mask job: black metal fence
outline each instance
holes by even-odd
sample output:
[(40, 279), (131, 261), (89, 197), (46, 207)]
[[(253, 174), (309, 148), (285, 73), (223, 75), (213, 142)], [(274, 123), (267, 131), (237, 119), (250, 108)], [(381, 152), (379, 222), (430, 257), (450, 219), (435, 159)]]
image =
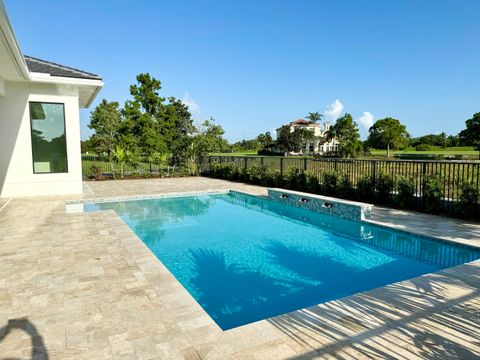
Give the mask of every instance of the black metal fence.
[(354, 188), (358, 181), (366, 176), (373, 177), (373, 184), (378, 174), (387, 174), (392, 175), (395, 185), (400, 176), (412, 179), (415, 185), (415, 194), (420, 208), (422, 201), (424, 180), (439, 175), (443, 183), (443, 200), (446, 213), (452, 213), (453, 209), (452, 203), (456, 201), (461, 194), (462, 185), (467, 181), (471, 182), (478, 188), (480, 181), (480, 161), (429, 161), (407, 160), (379, 160), (357, 159), (322, 159), (287, 157), (268, 157), (254, 156), (250, 157), (226, 156), (210, 156), (202, 158), (200, 166), (203, 173), (208, 173), (213, 163), (227, 163), (234, 164), (237, 168), (246, 170), (254, 166), (262, 165), (271, 170), (285, 174), (292, 168), (308, 171), (315, 174), (321, 184), (324, 172), (334, 171), (348, 177)]
[[(130, 177), (134, 176), (143, 177), (166, 176), (173, 176), (180, 173), (184, 173), (185, 169), (173, 166), (169, 166), (165, 162), (157, 161), (140, 160), (133, 162), (126, 162), (123, 167), (123, 176)], [(121, 166), (118, 162), (110, 161), (107, 156), (98, 156), (82, 155), (82, 174), (85, 179), (102, 177), (107, 178), (112, 178), (115, 174), (118, 178), (120, 175)]]

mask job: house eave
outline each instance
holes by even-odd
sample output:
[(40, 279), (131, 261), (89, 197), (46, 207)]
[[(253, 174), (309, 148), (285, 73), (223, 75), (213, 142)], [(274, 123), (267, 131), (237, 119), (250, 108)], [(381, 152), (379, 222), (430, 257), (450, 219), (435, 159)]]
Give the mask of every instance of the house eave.
[(30, 73), (27, 66), (26, 62), (20, 49), (19, 45), (8, 17), (6, 10), (4, 6), (3, 1), (0, 0), (0, 35), (3, 41), (0, 41), (0, 46), (2, 42), (3, 43), (18, 73), (19, 80), (30, 80)]
[(81, 107), (86, 108), (90, 107), (91, 104), (94, 100), (98, 94), (101, 89), (103, 85), (103, 83), (102, 82), (102, 86), (97, 86), (91, 95), (88, 99), (84, 104), (80, 104)]
[(34, 72), (30, 74), (32, 77), (31, 82), (35, 83), (52, 84), (66, 86), (73, 86), (78, 88), (79, 94), (79, 106), (83, 108), (88, 108), (94, 100), (97, 95), (105, 83), (102, 80), (74, 78), (52, 76), (48, 74), (40, 73), (34, 73)]
[(70, 85), (87, 86), (94, 86), (103, 87), (104, 83), (102, 80), (92, 79), (75, 78), (71, 77), (65, 77), (51, 76), (50, 74), (31, 72), (31, 81), (39, 83), (50, 83)]

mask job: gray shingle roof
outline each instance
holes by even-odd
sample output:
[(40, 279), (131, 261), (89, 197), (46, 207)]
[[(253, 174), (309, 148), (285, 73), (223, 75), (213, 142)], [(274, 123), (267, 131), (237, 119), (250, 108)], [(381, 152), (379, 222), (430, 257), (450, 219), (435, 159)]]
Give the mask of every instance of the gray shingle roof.
[(30, 72), (44, 73), (49, 74), (52, 76), (64, 77), (84, 79), (103, 80), (98, 75), (62, 65), (32, 57), (24, 55), (28, 68)]

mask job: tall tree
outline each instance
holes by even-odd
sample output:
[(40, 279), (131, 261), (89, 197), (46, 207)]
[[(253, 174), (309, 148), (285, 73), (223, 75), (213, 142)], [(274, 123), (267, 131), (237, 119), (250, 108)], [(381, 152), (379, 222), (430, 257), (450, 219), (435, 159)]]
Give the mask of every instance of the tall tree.
[(190, 141), (186, 153), (188, 157), (187, 160), (187, 165), (191, 174), (194, 175), (198, 173), (198, 162), (199, 158), (209, 153), (222, 151), (228, 148), (228, 142), (223, 138), (224, 132), (223, 128), (219, 125), (215, 124), (215, 120), (211, 117), (210, 120), (206, 120), (194, 130), (194, 135), (190, 137)]
[(320, 114), (317, 110), (317, 112), (311, 112), (306, 115), (306, 118), (315, 123), (319, 121), (320, 121), (323, 116), (324, 115)]
[(416, 146), (424, 144), (433, 146), (437, 146), (446, 147), (447, 145), (447, 135), (443, 132), (439, 134), (430, 134), (415, 138), (410, 139), (409, 144), (411, 146)]
[(465, 144), (469, 146), (474, 146), (477, 151), (479, 151), (479, 159), (480, 157), (480, 111), (479, 113), (475, 113), (471, 119), (466, 120), (465, 125), (466, 123), (466, 129), (462, 130), (459, 134), (460, 141)]
[(408, 143), (409, 134), (406, 129), (405, 125), (402, 125), (399, 120), (388, 117), (386, 118), (377, 120), (369, 130), (368, 142), (372, 148), (387, 149), (387, 157), (388, 159), (390, 149), (400, 149), (405, 147)]
[(91, 152), (95, 152), (95, 147), (90, 137), (89, 139), (83, 140), (81, 142), (81, 152), (82, 154)]
[(164, 111), (164, 106), (163, 101), (166, 100), (158, 95), (161, 88), (161, 82), (147, 74), (137, 74), (137, 84), (130, 85), (130, 94), (133, 96), (133, 100), (127, 100), (122, 111), (125, 120), (120, 128), (121, 144), (125, 149), (137, 154), (144, 156), (149, 156), (154, 153), (163, 153), (167, 151), (168, 147), (162, 132), (161, 123), (162, 121), (161, 116)]
[(460, 139), (458, 135), (449, 135), (447, 138), (447, 142), (446, 146), (449, 147), (453, 147), (460, 146)]
[(173, 97), (165, 98), (160, 96), (161, 82), (147, 73), (136, 76), (137, 84), (131, 85), (130, 90), (133, 99), (126, 102), (122, 112), (125, 118), (120, 130), (122, 146), (134, 153), (147, 157), (158, 156), (164, 157), (168, 153), (172, 154), (171, 158), (173, 163), (177, 164), (185, 160), (189, 141), (188, 137), (192, 134), (194, 127), (188, 107), (179, 100)]
[[(171, 161), (172, 165), (177, 165), (183, 163), (187, 158), (188, 146), (190, 142), (191, 135), (193, 135), (196, 130), (189, 110), (187, 105), (184, 104), (179, 100), (173, 97), (169, 97), (169, 102), (166, 106), (166, 110), (165, 114), (168, 118), (168, 122), (169, 127), (168, 132), (165, 136), (167, 145), (171, 153)], [(167, 122), (164, 122), (164, 126), (166, 126)]]
[(109, 102), (104, 98), (91, 113), (90, 120), (88, 127), (95, 131), (90, 140), (96, 152), (99, 154), (105, 153), (110, 156), (113, 151), (119, 143), (118, 133), (122, 119), (122, 118), (118, 102)]
[(281, 126), (280, 132), (278, 138), (276, 142), (277, 147), (283, 151), (289, 151), (298, 152), (302, 150), (306, 141), (313, 139), (314, 135), (312, 131), (298, 127), (291, 131), (289, 125)]
[(256, 139), (261, 146), (263, 148), (264, 148), (272, 144), (273, 142), (272, 136), (271, 136), (270, 132), (267, 131), (265, 134), (259, 134)]
[(358, 126), (349, 113), (346, 113), (345, 115), (337, 119), (336, 122), (329, 131), (329, 135), (326, 136), (329, 137), (334, 136), (339, 142), (339, 155), (342, 157), (356, 157), (362, 148), (362, 144), (360, 140), (360, 136)]
[(159, 96), (159, 91), (161, 88), (161, 82), (155, 78), (151, 77), (149, 73), (140, 73), (136, 78), (138, 84), (134, 84), (130, 86), (130, 94), (134, 97), (134, 102), (141, 106), (145, 113), (150, 114), (154, 118), (159, 118), (159, 117), (163, 111), (163, 103), (165, 100), (165, 98)]

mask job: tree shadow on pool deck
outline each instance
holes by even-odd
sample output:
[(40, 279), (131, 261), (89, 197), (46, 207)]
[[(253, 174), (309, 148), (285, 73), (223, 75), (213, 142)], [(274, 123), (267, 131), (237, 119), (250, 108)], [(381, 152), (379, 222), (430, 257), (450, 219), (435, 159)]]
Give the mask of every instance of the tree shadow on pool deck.
[(480, 359), (480, 340), (478, 335), (480, 327), (480, 267), (468, 264), (462, 267), (462, 273), (452, 268), (432, 275), (416, 278), (403, 283), (398, 283), (368, 292), (269, 319), (267, 320), (305, 352), (291, 359), (308, 359), (330, 357), (339, 359), (388, 358), (406, 359), (411, 358), (442, 359), (460, 358), (465, 359)]
[[(48, 360), (49, 356), (42, 337), (38, 332), (34, 324), (26, 318), (21, 318), (17, 319), (10, 319), (6, 325), (0, 329), (0, 347), (3, 340), (4, 341), (11, 332), (17, 329), (23, 331), (29, 335), (31, 339), (31, 359), (40, 360)], [(10, 356), (6, 358), (0, 356), (0, 359), (6, 359), (13, 360), (18, 359)], [(12, 341), (16, 341), (13, 338)]]

